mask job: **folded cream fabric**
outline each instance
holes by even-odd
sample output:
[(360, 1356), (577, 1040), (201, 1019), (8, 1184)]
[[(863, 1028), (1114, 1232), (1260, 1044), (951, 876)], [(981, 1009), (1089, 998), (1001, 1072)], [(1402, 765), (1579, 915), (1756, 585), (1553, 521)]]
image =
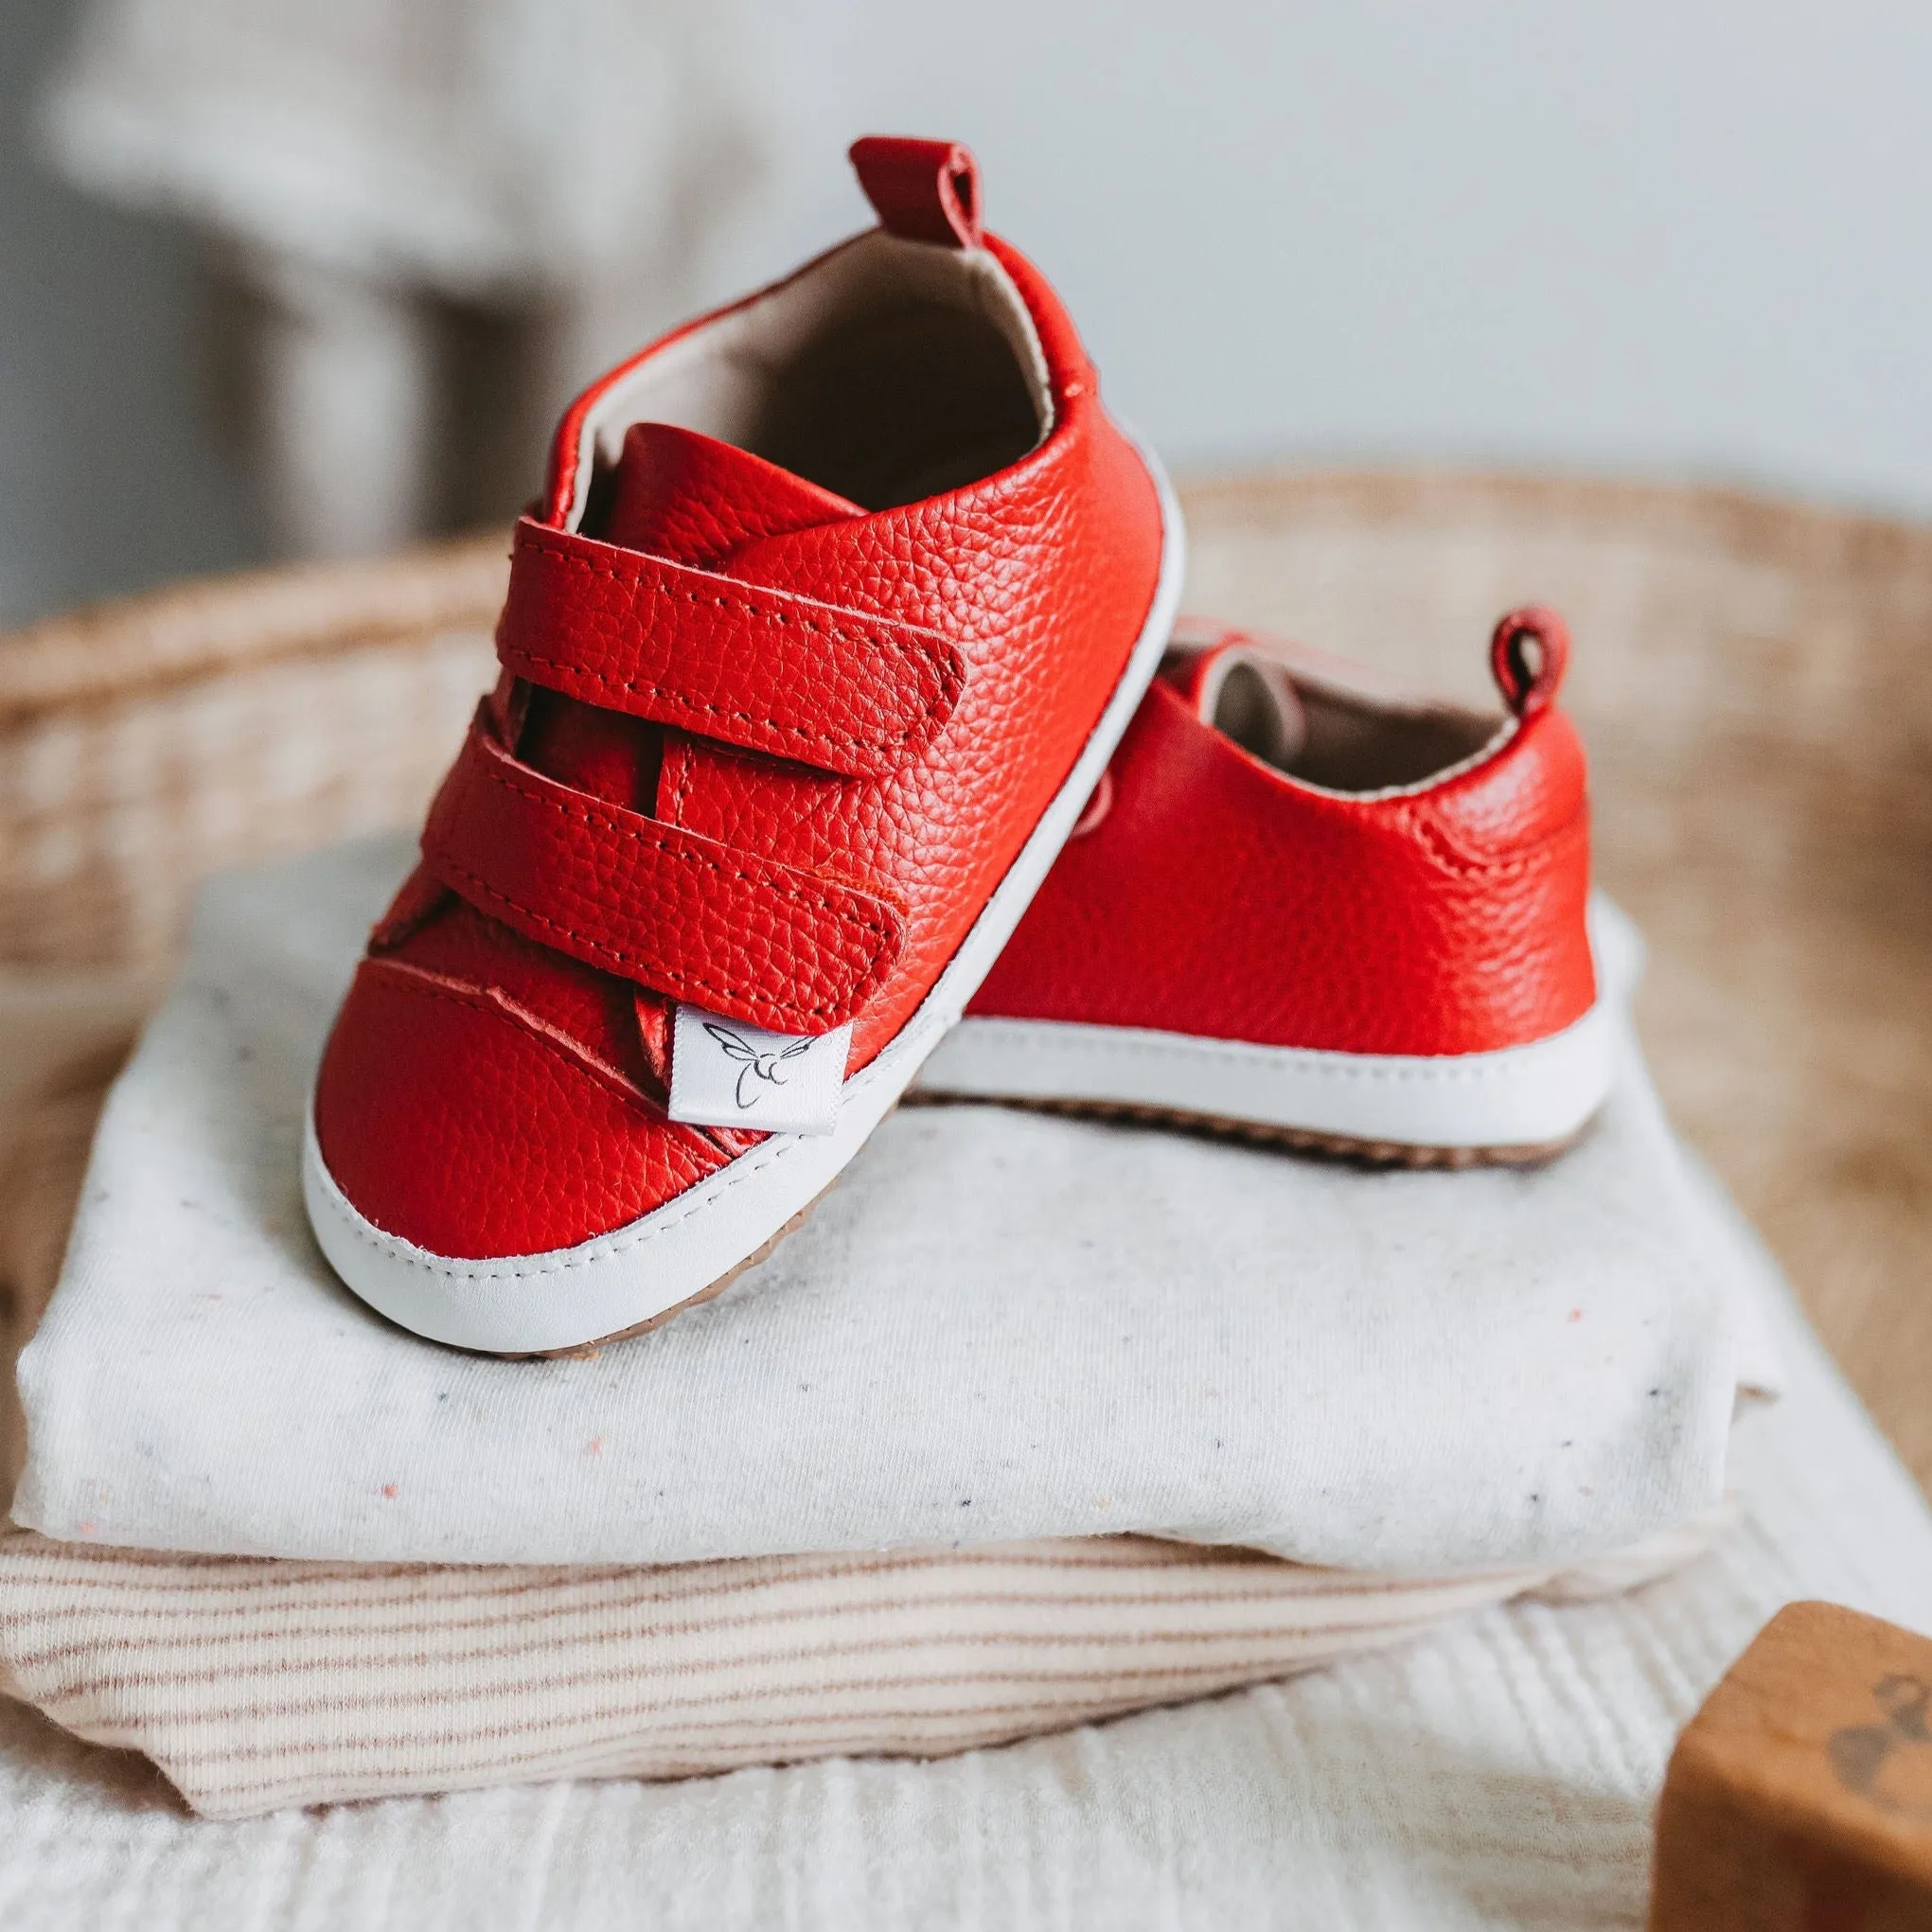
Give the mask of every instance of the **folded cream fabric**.
[(1923, 1500), (1794, 1312), (1781, 1309), (1775, 1335), (1792, 1373), (1786, 1398), (1740, 1421), (1732, 1458), (1743, 1521), (1705, 1557), (1649, 1587), (1560, 1608), (1525, 1600), (1451, 1619), (1427, 1636), (1275, 1682), (990, 1749), (923, 1761), (842, 1757), (697, 1780), (548, 1782), (231, 1819), (191, 1817), (142, 1758), (85, 1746), (24, 1705), (0, 1701), (0, 1923), (14, 1932), (114, 1924), (155, 1932), (281, 1932), (295, 1924), (439, 1932), (787, 1926), (805, 1932), (897, 1932), (908, 1926), (1063, 1932), (1072, 1924), (1162, 1932), (1184, 1926), (1554, 1932), (1641, 1925), (1655, 1801), (1675, 1732), (1767, 1616), (1796, 1596), (1825, 1597), (1923, 1627), (1932, 1604), (1932, 1524)]
[[(142, 1751), (204, 1816), (571, 1777), (676, 1775), (843, 1754), (937, 1756), (1272, 1678), (1393, 1644), (1487, 1605), (1532, 1593), (1549, 1600), (1630, 1588), (1697, 1553), (1719, 1524), (1722, 1511), (1633, 1551), (1561, 1574), (1515, 1570), (1429, 1581), (1319, 1570), (1248, 1552), (1118, 1537), (633, 1569), (369, 1566), (162, 1555), (52, 1542), (27, 1532), (0, 1535), (0, 1689), (90, 1742)], [(23, 1336), (51, 1291), (101, 1093), (82, 1065), (43, 1095), (0, 1179), (1, 1271), (15, 1286)]]
[(53, 1544), (27, 1532), (0, 1536), (0, 1687), (83, 1738), (149, 1756), (199, 1813), (230, 1817), (287, 1806), (567, 1778), (672, 1777), (842, 1755), (941, 1756), (1274, 1678), (1410, 1639), (1453, 1618), (1520, 1595), (1603, 1595), (1675, 1568), (1706, 1547), (1719, 1521), (1712, 1516), (1600, 1567), (1563, 1574), (1493, 1573), (1439, 1581), (1352, 1576), (1250, 1554), (1123, 1537), (638, 1569), (396, 1568), (160, 1556)]
[(367, 929), (411, 856), (392, 839), (227, 878), (204, 897), (183, 977), (108, 1101), (59, 1291), (21, 1366), (30, 1452), (13, 1515), (53, 1538), (156, 1549), (365, 1562), (639, 1564), (1130, 1532), (1261, 1548), (1302, 1563), (1408, 1574), (1556, 1566), (1649, 1538), (1717, 1503), (1737, 1389), (1767, 1377), (1735, 1320), (1736, 1256), (1694, 1195), (1633, 1045), (1604, 1119), (1574, 1153), (1535, 1173), (1373, 1174), (1166, 1133), (984, 1108), (902, 1108), (800, 1230), (715, 1303), (588, 1361), (495, 1362), (435, 1348), (379, 1320), (336, 1284), (307, 1233), (296, 1183), (303, 1101), (326, 1024)]
[[(1398, 1642), (1480, 1607), (1533, 1592), (1547, 1600), (1630, 1588), (1695, 1554), (1717, 1526), (1714, 1516), (1564, 1575), (1510, 1570), (1441, 1580), (1384, 1578), (1301, 1567), (1248, 1552), (1119, 1537), (634, 1569), (368, 1566), (166, 1555), (52, 1543), (29, 1532), (0, 1535), (0, 1688), (89, 1741), (143, 1751), (204, 1815), (234, 1817), (278, 1807), (569, 1777), (680, 1774), (833, 1755), (938, 1755), (1260, 1681)], [(0, 1275), (14, 1285), (22, 1331), (36, 1321), (54, 1282), (106, 1072), (81, 1065), (42, 1096), (0, 1178)]]

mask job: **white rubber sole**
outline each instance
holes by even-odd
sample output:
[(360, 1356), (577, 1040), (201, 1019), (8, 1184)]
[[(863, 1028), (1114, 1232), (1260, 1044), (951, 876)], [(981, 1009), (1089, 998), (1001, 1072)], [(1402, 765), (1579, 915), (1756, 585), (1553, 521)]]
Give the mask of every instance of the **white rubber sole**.
[(1179, 609), (1186, 544), (1179, 508), (1157, 458), (1141, 448), (1161, 506), (1162, 556), (1155, 597), (1123, 677), (1072, 772), (944, 972), (901, 1032), (865, 1069), (843, 1083), (837, 1122), (829, 1135), (774, 1134), (704, 1181), (637, 1221), (571, 1248), (523, 1256), (470, 1261), (438, 1255), (374, 1226), (344, 1196), (323, 1161), (310, 1105), (305, 1128), (302, 1184), (311, 1228), (327, 1258), (351, 1292), (398, 1324), (431, 1339), (485, 1353), (524, 1355), (570, 1349), (626, 1333), (692, 1301), (761, 1250), (832, 1182), (896, 1102), (983, 982), (1056, 857), (1159, 667)]
[(1516, 1156), (1561, 1146), (1586, 1124), (1606, 1098), (1615, 1070), (1615, 1029), (1640, 968), (1641, 943), (1629, 920), (1601, 897), (1589, 911), (1600, 996), (1587, 1015), (1555, 1036), (1502, 1051), (1442, 1056), (1379, 1055), (1284, 1048), (1133, 1028), (976, 1017), (965, 1019), (926, 1062), (919, 1091), (945, 1097), (1125, 1109), (1316, 1137), (1332, 1143), (1433, 1151), (1493, 1150)]

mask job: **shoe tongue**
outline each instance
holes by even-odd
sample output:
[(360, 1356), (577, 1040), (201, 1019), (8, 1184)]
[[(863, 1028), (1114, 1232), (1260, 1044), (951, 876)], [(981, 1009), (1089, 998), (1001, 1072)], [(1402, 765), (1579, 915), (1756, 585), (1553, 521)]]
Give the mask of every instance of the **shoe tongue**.
[(746, 451), (691, 431), (665, 424), (640, 423), (626, 434), (602, 540), (699, 567), (716, 566), (748, 542), (862, 515), (860, 506)]
[(1264, 762), (1285, 771), (1291, 771), (1307, 739), (1306, 715), (1285, 666), (1266, 653), (1239, 642), (1227, 642), (1181, 660), (1171, 676), (1200, 719)]
[[(612, 477), (608, 510), (596, 536), (604, 541), (697, 567), (718, 567), (749, 542), (864, 514), (857, 505), (744, 451), (697, 433), (665, 424), (641, 423), (629, 430)], [(633, 810), (653, 814), (664, 736), (661, 726), (540, 689), (534, 695), (518, 755), (558, 781)]]

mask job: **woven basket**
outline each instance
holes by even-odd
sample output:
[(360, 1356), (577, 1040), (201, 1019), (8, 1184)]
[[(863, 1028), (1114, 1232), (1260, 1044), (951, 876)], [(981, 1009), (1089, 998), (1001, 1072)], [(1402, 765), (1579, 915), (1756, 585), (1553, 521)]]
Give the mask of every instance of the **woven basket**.
[(460, 739), (464, 720), (492, 671), (488, 642), (506, 576), (507, 543), (495, 538), (382, 563), (270, 572), (183, 587), (53, 619), (0, 640), (0, 961), (15, 968), (156, 966), (174, 949), (187, 894), (208, 871), (399, 823), (414, 815)]
[[(1480, 698), (1488, 627), (1502, 609), (1536, 598), (1564, 609), (1577, 642), (1568, 700), (1592, 751), (1600, 875), (1645, 926), (1654, 951), (1639, 1018), (1675, 1115), (1765, 1231), (1834, 1350), (1923, 1481), (1932, 1475), (1932, 1294), (1923, 1292), (1932, 1228), (1932, 532), (1714, 492), (1450, 475), (1314, 475), (1204, 485), (1185, 493), (1193, 539), (1191, 606), (1262, 625)], [(487, 637), (505, 577), (501, 539), (371, 565), (268, 574), (137, 598), (0, 639), (0, 1097), (65, 1093), (39, 1138), (74, 1136), (75, 1101), (172, 957), (193, 884), (209, 870), (416, 818), (491, 669)]]

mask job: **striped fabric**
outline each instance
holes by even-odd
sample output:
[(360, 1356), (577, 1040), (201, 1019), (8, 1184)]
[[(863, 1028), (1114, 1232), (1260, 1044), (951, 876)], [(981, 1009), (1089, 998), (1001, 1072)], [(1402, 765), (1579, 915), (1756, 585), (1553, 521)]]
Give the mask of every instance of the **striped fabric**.
[(1568, 1597), (1624, 1588), (1680, 1564), (1708, 1543), (1715, 1519), (1588, 1569), (1405, 1581), (1304, 1568), (1256, 1554), (1127, 1537), (629, 1569), (380, 1567), (157, 1555), (57, 1544), (23, 1531), (0, 1536), (0, 1687), (84, 1739), (144, 1752), (203, 1815), (235, 1817), (288, 1806), (565, 1778), (680, 1776), (842, 1754), (939, 1756), (1267, 1680), (1398, 1642), (1455, 1616), (1527, 1594)]

